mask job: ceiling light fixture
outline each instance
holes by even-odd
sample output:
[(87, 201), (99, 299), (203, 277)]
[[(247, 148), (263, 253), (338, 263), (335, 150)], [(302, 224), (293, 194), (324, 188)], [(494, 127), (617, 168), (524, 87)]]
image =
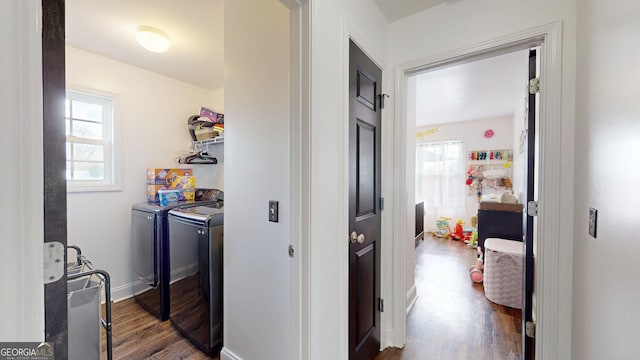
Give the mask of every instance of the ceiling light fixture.
[(163, 53), (170, 49), (171, 44), (169, 38), (166, 33), (156, 28), (149, 26), (141, 26), (137, 28), (136, 39), (140, 45), (149, 51), (157, 53)]

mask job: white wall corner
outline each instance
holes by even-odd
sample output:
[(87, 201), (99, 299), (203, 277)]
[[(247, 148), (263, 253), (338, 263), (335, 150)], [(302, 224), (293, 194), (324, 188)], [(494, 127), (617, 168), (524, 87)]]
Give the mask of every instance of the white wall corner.
[(220, 358), (222, 360), (241, 360), (243, 359), (231, 351), (224, 347), (223, 347), (222, 351), (221, 349)]
[(409, 313), (415, 304), (417, 300), (417, 293), (415, 283), (409, 290), (406, 295), (405, 306), (406, 304), (406, 314), (410, 314)]

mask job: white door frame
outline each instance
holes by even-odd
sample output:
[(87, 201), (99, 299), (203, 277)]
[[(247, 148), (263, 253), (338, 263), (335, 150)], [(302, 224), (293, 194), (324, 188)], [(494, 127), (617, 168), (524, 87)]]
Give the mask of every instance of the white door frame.
[(290, 10), (290, 116), (289, 133), (290, 175), (290, 217), (289, 222), (290, 244), (295, 252), (290, 262), (290, 360), (310, 359), (310, 242), (310, 203), (309, 199), (310, 189), (310, 143), (309, 138), (310, 116), (310, 21), (309, 0), (279, 0)]
[(521, 46), (532, 44), (541, 45), (541, 81), (539, 143), (539, 175), (538, 194), (539, 210), (537, 236), (537, 254), (535, 276), (535, 301), (537, 308), (536, 359), (551, 359), (570, 358), (571, 320), (572, 227), (561, 225), (561, 214), (572, 213), (572, 204), (561, 204), (560, 197), (561, 191), (573, 191), (566, 184), (572, 184), (572, 179), (562, 179), (561, 158), (572, 154), (561, 154), (563, 118), (562, 107), (562, 22), (556, 22), (499, 38), (399, 65), (396, 69), (394, 153), (395, 165), (395, 203), (395, 238), (406, 240), (394, 242), (393, 257), (394, 311), (394, 346), (406, 344), (406, 320), (405, 297), (408, 289), (405, 289), (406, 241), (414, 240), (407, 227), (407, 208), (414, 205), (411, 199), (406, 198), (411, 193), (406, 184), (409, 170), (413, 169), (407, 162), (407, 141), (415, 141), (415, 134), (409, 134), (406, 116), (406, 95), (407, 77), (418, 72), (489, 56)]

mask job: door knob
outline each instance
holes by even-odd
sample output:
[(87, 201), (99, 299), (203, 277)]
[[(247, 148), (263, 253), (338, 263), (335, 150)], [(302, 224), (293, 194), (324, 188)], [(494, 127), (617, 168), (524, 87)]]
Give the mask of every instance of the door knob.
[(352, 243), (356, 243), (356, 242), (361, 244), (364, 243), (365, 239), (365, 238), (364, 234), (357, 234), (354, 230), (350, 235), (351, 244)]

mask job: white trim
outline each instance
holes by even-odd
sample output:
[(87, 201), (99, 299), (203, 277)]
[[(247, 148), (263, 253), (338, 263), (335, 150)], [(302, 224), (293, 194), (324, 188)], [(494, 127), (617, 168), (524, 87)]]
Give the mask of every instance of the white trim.
[(236, 354), (224, 347), (223, 347), (220, 354), (220, 359), (223, 360), (243, 360), (242, 358), (236, 355)]
[[(407, 126), (405, 114), (405, 97), (407, 76), (427, 69), (495, 54), (501, 51), (507, 51), (515, 46), (526, 46), (536, 42), (541, 43), (542, 54), (541, 61), (542, 71), (541, 75), (540, 120), (539, 136), (540, 150), (539, 198), (540, 214), (538, 218), (538, 265), (536, 269), (537, 338), (535, 354), (537, 359), (553, 359), (570, 358), (571, 344), (567, 341), (559, 342), (558, 338), (571, 339), (572, 247), (572, 227), (560, 227), (560, 214), (571, 213), (572, 204), (560, 204), (560, 194), (573, 189), (561, 189), (561, 174), (568, 185), (572, 183), (572, 173), (561, 171), (561, 133), (563, 120), (571, 123), (571, 119), (562, 119), (562, 22), (555, 22), (521, 32), (400, 65), (396, 69), (396, 134), (394, 147), (397, 178), (395, 182), (398, 195), (395, 203), (397, 228), (395, 234), (397, 239), (409, 239), (405, 210), (409, 204), (406, 197), (407, 191), (405, 180), (408, 172), (406, 157)], [(396, 241), (394, 259), (394, 287), (396, 297), (404, 297), (405, 241)], [(394, 336), (397, 346), (402, 346), (406, 340), (405, 326), (397, 327)], [(397, 323), (404, 323), (405, 308), (394, 302)]]
[(310, 125), (309, 98), (309, 60), (310, 56), (309, 37), (309, 21), (308, 0), (281, 0), (282, 3), (290, 9), (290, 74), (291, 78), (289, 143), (290, 165), (290, 197), (291, 201), (290, 222), (290, 243), (296, 252), (290, 262), (290, 330), (291, 334), (290, 355), (290, 360), (305, 359), (310, 358), (309, 350), (310, 344), (310, 299), (309, 284), (310, 262), (309, 258), (310, 220), (309, 184), (310, 164), (310, 144), (308, 130)]
[(406, 295), (405, 303), (406, 311), (407, 316), (415, 304), (418, 298), (417, 293), (416, 285), (414, 284), (409, 290)]

